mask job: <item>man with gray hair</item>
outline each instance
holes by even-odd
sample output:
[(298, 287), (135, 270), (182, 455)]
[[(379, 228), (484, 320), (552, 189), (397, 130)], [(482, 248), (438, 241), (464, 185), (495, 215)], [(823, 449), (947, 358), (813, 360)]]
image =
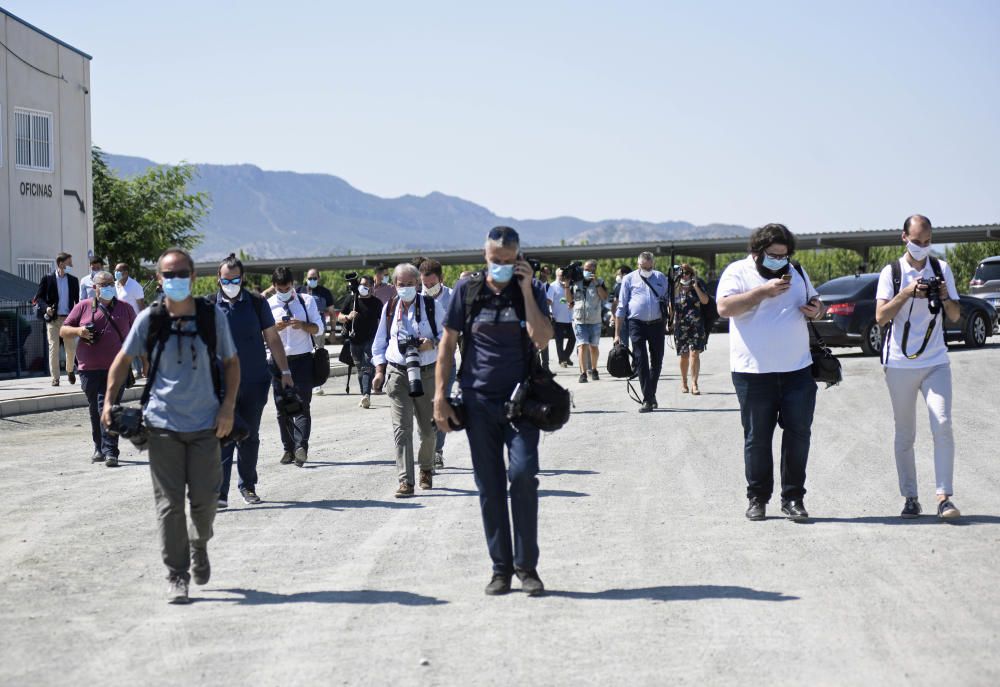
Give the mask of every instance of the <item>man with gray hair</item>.
[[(545, 288), (532, 279), (532, 267), (521, 254), (518, 233), (510, 227), (497, 227), (490, 231), (485, 245), (486, 271), (459, 281), (455, 287), (438, 352), (434, 417), (440, 431), (453, 431), (459, 421), (445, 394), (459, 334), (463, 335), (463, 352), (459, 379), (464, 407), (465, 423), (488, 548), (493, 564), (493, 575), (485, 591), (489, 596), (510, 593), (511, 579), (516, 573), (526, 594), (536, 597), (545, 591), (537, 571), (538, 552), (537, 535), (538, 512), (539, 428), (523, 418), (508, 419), (503, 406), (519, 383), (525, 380), (538, 350), (545, 348), (553, 334)], [(507, 447), (509, 468), (503, 461)]]
[(668, 283), (664, 274), (654, 269), (654, 258), (652, 254), (644, 251), (637, 258), (637, 268), (623, 277), (615, 317), (615, 343), (621, 342), (623, 335), (631, 339), (643, 397), (640, 413), (649, 412), (657, 407), (656, 392), (663, 360), (666, 322), (661, 304), (667, 297)]
[[(398, 476), (397, 499), (414, 496), (414, 464), (413, 431), (415, 424), (420, 438), (418, 457), (420, 468), (419, 484), (421, 489), (431, 489), (433, 485), (433, 462), (437, 438), (433, 417), (433, 396), (438, 342), (444, 329), (445, 309), (436, 307), (434, 297), (416, 293), (421, 274), (414, 265), (406, 263), (396, 266), (393, 280), (396, 294), (384, 306), (372, 347), (372, 362), (377, 368), (372, 384), (374, 389), (381, 390), (384, 383), (390, 400)], [(419, 382), (409, 376), (412, 370), (407, 366), (407, 351), (416, 351), (419, 358)]]

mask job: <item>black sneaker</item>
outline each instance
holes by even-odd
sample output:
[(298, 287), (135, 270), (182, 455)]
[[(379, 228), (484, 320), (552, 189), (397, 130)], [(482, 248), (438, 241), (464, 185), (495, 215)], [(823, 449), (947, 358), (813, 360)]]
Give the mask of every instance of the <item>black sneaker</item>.
[(766, 515), (766, 503), (761, 497), (749, 497), (749, 505), (745, 514), (747, 519), (753, 521), (760, 521), (765, 519)]
[(653, 407), (652, 403), (647, 402), (643, 402), (638, 411), (640, 413), (647, 413), (652, 411)]
[(288, 451), (284, 451), (282, 456), (280, 460), (280, 464), (285, 465), (291, 464), (294, 460), (294, 456), (293, 452)]
[(485, 589), (485, 594), (491, 596), (508, 594), (511, 590), (511, 575), (499, 573), (493, 573), (491, 580)]
[(515, 570), (516, 574), (522, 584), (522, 591), (532, 597), (544, 594), (544, 585), (540, 579), (536, 570)]
[(590, 371), (590, 376), (593, 381), (597, 381), (600, 379), (598, 371), (599, 370), (593, 369), (591, 370)]
[(588, 381), (587, 374), (585, 373), (581, 373), (579, 377), (579, 383), (587, 383)]
[(103, 462), (104, 458), (103, 454), (98, 450), (95, 450), (91, 457), (91, 462), (94, 463)]
[(805, 508), (802, 499), (791, 499), (789, 500), (783, 500), (781, 510), (790, 520), (800, 522), (808, 519), (809, 515)]
[(937, 513), (939, 518), (946, 519), (958, 519), (961, 515), (959, 510), (950, 499), (946, 498), (946, 499), (938, 503)]
[(300, 447), (295, 450), (294, 457), (294, 461), (297, 466), (301, 468), (307, 462), (308, 458), (308, 453), (307, 449)]
[(901, 517), (907, 519), (914, 519), (921, 515), (922, 511), (921, 505), (916, 497), (907, 497), (903, 509), (901, 513)]
[(242, 497), (245, 503), (253, 505), (258, 504), (262, 501), (255, 492), (254, 488), (240, 488), (239, 490)]
[(109, 455), (105, 457), (105, 463), (106, 467), (112, 468), (114, 467), (118, 467), (119, 464), (118, 457), (114, 455)]
[(204, 585), (210, 580), (211, 572), (211, 568), (207, 552), (207, 547), (198, 547), (191, 545), (191, 554), (192, 566), (191, 570), (194, 583), (200, 585)]

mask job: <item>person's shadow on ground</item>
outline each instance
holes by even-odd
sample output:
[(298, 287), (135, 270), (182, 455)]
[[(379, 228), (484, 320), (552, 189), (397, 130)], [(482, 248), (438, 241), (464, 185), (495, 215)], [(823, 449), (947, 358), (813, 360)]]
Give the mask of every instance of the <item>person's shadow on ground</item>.
[(898, 516), (883, 516), (837, 517), (812, 517), (808, 520), (795, 524), (867, 524), (904, 526), (937, 525), (964, 526), (983, 524), (1000, 524), (1000, 516), (990, 515), (963, 515), (959, 518), (954, 520), (946, 520), (931, 514), (926, 514), (920, 517), (911, 519), (905, 519)]
[(341, 499), (326, 499), (313, 501), (263, 501), (259, 504), (248, 508), (218, 510), (219, 514), (230, 512), (249, 512), (261, 510), (311, 508), (336, 511), (348, 509), (370, 508), (407, 509), (423, 508), (422, 504), (403, 501), (385, 501)]
[(546, 596), (585, 600), (601, 600), (624, 601), (640, 600), (663, 601), (694, 601), (708, 599), (732, 599), (779, 602), (798, 600), (798, 597), (776, 592), (763, 591), (739, 586), (713, 585), (680, 585), (676, 586), (663, 586), (628, 589), (613, 589), (597, 592), (566, 591), (552, 590), (546, 591)]
[(245, 605), (271, 605), (291, 603), (380, 604), (394, 604), (408, 606), (431, 606), (448, 604), (445, 600), (404, 591), (360, 590), (340, 590), (301, 592), (283, 594), (243, 588), (216, 589), (212, 591), (239, 595), (240, 598), (202, 598), (197, 600)]

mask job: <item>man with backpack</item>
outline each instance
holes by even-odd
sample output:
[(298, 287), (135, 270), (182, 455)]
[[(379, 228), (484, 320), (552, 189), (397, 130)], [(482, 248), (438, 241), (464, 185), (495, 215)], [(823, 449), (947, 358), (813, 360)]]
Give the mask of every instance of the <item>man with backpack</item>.
[[(460, 333), (463, 338), (459, 381), (464, 407), (464, 424), (468, 438), (486, 538), (493, 565), (493, 575), (484, 592), (490, 596), (510, 593), (512, 575), (517, 574), (526, 593), (535, 597), (545, 591), (537, 572), (538, 471), (539, 467), (538, 446), (540, 429), (527, 418), (510, 413), (522, 404), (511, 396), (528, 378), (538, 350), (547, 346), (553, 334), (544, 287), (532, 280), (532, 268), (520, 252), (519, 234), (510, 227), (496, 227), (489, 232), (485, 245), (486, 269), (458, 282), (455, 288), (438, 351), (434, 416), (439, 430), (448, 432), (462, 424), (445, 393)], [(505, 470), (504, 446), (508, 452), (509, 468)], [(514, 517), (512, 538), (510, 511)]]
[(283, 387), (293, 387), (292, 376), (275, 323), (274, 316), (262, 297), (249, 290), (244, 280), (243, 263), (232, 253), (219, 265), (218, 276), (219, 292), (210, 298), (228, 321), (240, 362), (240, 382), (235, 411), (246, 422), (248, 434), (242, 441), (226, 443), (221, 452), (222, 476), (218, 504), (219, 508), (227, 508), (234, 454), (237, 454), (238, 488), (244, 502), (251, 505), (261, 503), (256, 491), (259, 448), (259, 426), (272, 382), (265, 346), (270, 350)]
[(271, 366), (274, 377), (272, 384), (283, 451), (280, 463), (284, 465), (294, 463), (301, 468), (308, 459), (309, 440), (311, 432), (311, 417), (310, 406), (314, 385), (314, 337), (319, 333), (322, 320), (316, 301), (311, 295), (295, 293), (292, 269), (283, 266), (275, 269), (272, 276), (272, 286), (276, 292), (266, 301), (271, 311), (298, 397), (294, 414), (283, 410), (284, 384), (281, 380), (283, 374), (279, 369), (279, 361), (274, 358), (272, 349)]
[(961, 308), (953, 274), (947, 263), (931, 255), (932, 225), (923, 215), (913, 215), (904, 221), (902, 238), (907, 250), (904, 256), (885, 267), (881, 272), (876, 294), (876, 318), (879, 326), (888, 327), (883, 349), (886, 382), (892, 404), (895, 426), (894, 450), (900, 490), (905, 500), (901, 518), (916, 518), (923, 512), (918, 497), (914, 447), (916, 428), (916, 401), (922, 394), (929, 413), (933, 442), (938, 517), (946, 519), (960, 518), (960, 512), (951, 500), (953, 493), (954, 443), (951, 418), (952, 392), (951, 369), (944, 337), (945, 317), (954, 322), (960, 318)]
[[(192, 574), (196, 585), (209, 582), (211, 570), (206, 546), (212, 536), (221, 475), (220, 440), (232, 431), (240, 377), (239, 361), (226, 317), (218, 316), (216, 307), (204, 299), (191, 297), (195, 262), (185, 250), (171, 247), (158, 260), (157, 277), (165, 297), (140, 313), (111, 367), (102, 420), (107, 427), (113, 425), (112, 407), (135, 356), (149, 356), (150, 367), (142, 401), (145, 423), (148, 430), (149, 465), (153, 483), (162, 556), (168, 571), (168, 603), (188, 603), (188, 584)], [(191, 525), (188, 529), (185, 512), (186, 500), (190, 505)]]

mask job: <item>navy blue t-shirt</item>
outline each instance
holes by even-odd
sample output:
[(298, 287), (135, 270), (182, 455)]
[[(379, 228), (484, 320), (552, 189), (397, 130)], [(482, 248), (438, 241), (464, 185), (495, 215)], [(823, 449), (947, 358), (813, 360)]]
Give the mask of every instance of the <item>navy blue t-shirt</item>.
[[(462, 362), (460, 387), (464, 390), (473, 390), (489, 397), (508, 398), (516, 385), (525, 378), (526, 351), (521, 331), (522, 324), (513, 305), (514, 299), (520, 299), (520, 286), (512, 280), (498, 296), (486, 299), (471, 326), (471, 335), (465, 345), (465, 358)], [(445, 320), (445, 327), (461, 332), (466, 328), (465, 296), (469, 280), (461, 280), (456, 284)], [(532, 291), (536, 302), (544, 317), (548, 317), (549, 310), (545, 287), (534, 281)], [(480, 298), (493, 293), (488, 284), (483, 284)]]
[(250, 294), (243, 290), (237, 300), (232, 302), (219, 293), (216, 301), (217, 307), (227, 319), (240, 363), (241, 384), (256, 384), (270, 379), (271, 374), (268, 368), (265, 345), (262, 332), (267, 329), (276, 325), (270, 307), (264, 301), (258, 311)]

